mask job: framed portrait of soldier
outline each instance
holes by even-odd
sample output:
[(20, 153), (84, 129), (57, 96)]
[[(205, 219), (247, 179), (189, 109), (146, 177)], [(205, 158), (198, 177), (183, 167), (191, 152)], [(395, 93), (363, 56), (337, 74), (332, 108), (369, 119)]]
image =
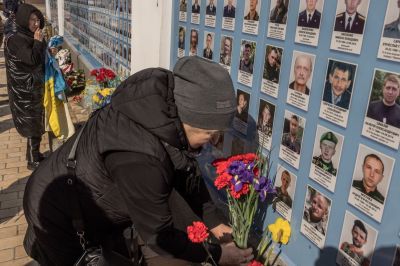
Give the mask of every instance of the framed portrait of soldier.
[(219, 1), (215, 0), (206, 0), (206, 5), (205, 26), (215, 28), (216, 20), (217, 2)]
[(330, 198), (329, 198), (321, 192), (307, 184), (307, 189), (304, 206), (303, 212), (303, 216), (300, 229), (300, 232), (319, 248), (323, 250), (327, 233), (332, 202)]
[(346, 210), (345, 215), (336, 259), (336, 263), (341, 266), (358, 266), (371, 265), (371, 261), (374, 251), (378, 234), (377, 230), (361, 219), (350, 212)]
[(247, 40), (242, 40), (241, 43), (239, 66), (238, 77), (238, 82), (242, 84), (247, 86), (252, 87), (253, 79), (253, 74), (255, 61), (256, 49), (256, 42)]
[(293, 203), (296, 187), (297, 176), (281, 165), (279, 163), (277, 167), (277, 172), (274, 186), (276, 190), (276, 197), (273, 201), (273, 208), (277, 210), (282, 217), (290, 222), (291, 220)]
[(259, 141), (259, 144), (263, 147), (269, 150), (271, 150), (272, 140), (272, 135), (273, 127), (275, 112), (275, 105), (269, 102), (262, 99), (260, 99), (257, 123), (257, 129)]
[(191, 23), (194, 24), (200, 24), (200, 20), (201, 8), (202, 5), (201, 4), (202, 0), (192, 0), (191, 11)]
[(283, 160), (297, 169), (299, 168), (301, 149), (303, 137), (306, 121), (306, 119), (285, 109), (284, 124), (281, 142), (280, 146), (279, 157)]
[(399, 149), (400, 137), (400, 73), (396, 73), (380, 69), (375, 69), (374, 76), (372, 80), (368, 107), (367, 108), (363, 126), (362, 135), (392, 148)]
[(296, 107), (306, 111), (308, 110), (309, 100), (311, 90), (313, 75), (313, 69), (315, 62), (315, 55), (294, 50), (290, 75), (289, 83), (289, 87), (287, 97), (287, 102), (292, 105)]
[(380, 223), (381, 221), (392, 175), (394, 164), (394, 159), (384, 154), (370, 148), (364, 145), (360, 144), (359, 147), (353, 175), (352, 184), (348, 201), (352, 205)]
[(187, 0), (180, 0), (179, 3), (179, 21), (184, 22), (188, 21), (187, 20)]
[(279, 82), (280, 74), (282, 62), (283, 54), (283, 48), (271, 45), (267, 45), (265, 51), (265, 56), (263, 72), (261, 88), (262, 92), (275, 98), (278, 98)]
[(357, 64), (350, 63), (333, 59), (329, 59), (328, 61), (323, 93), (319, 116), (324, 119), (343, 127), (347, 127), (350, 105), (354, 88), (354, 82), (356, 78)]
[(178, 48), (177, 53), (179, 59), (185, 55), (185, 40), (186, 28), (183, 26), (179, 26), (178, 31)]
[(243, 0), (245, 4), (244, 9), (243, 28), (243, 32), (246, 33), (254, 35), (258, 35), (260, 16), (260, 12), (261, 4), (262, 0)]
[(220, 58), (219, 62), (222, 67), (224, 67), (230, 74), (231, 69), (232, 57), (233, 41), (233, 37), (231, 36), (222, 35), (221, 37), (220, 50)]
[(237, 6), (236, 0), (224, 0), (223, 14), (222, 23), (222, 29), (233, 31), (235, 30), (236, 7), (236, 4)]
[(332, 34), (331, 45), (330, 49), (356, 54), (360, 54), (362, 46), (369, 5), (370, 0), (338, 0), (337, 3), (336, 15), (334, 23), (334, 29)]
[(300, 0), (299, 10), (295, 38), (295, 42), (313, 46), (317, 46), (318, 44), (321, 23), (324, 4), (324, 0)]
[(270, 6), (269, 21), (267, 31), (267, 37), (281, 40), (285, 40), (287, 23), (288, 15), (289, 0), (271, 0)]
[(378, 52), (378, 58), (389, 60), (396, 62), (400, 62), (400, 2), (396, 0), (389, 0), (387, 7), (384, 24), (382, 31), (382, 35)]
[(337, 178), (342, 148), (343, 147), (344, 137), (338, 133), (322, 126), (318, 125), (315, 138), (309, 177), (330, 191), (334, 193)]
[(202, 55), (204, 59), (213, 60), (214, 52), (214, 39), (215, 33), (206, 31), (204, 33), (204, 40), (203, 47), (204, 47)]
[(237, 102), (237, 106), (234, 117), (233, 124), (233, 128), (244, 135), (248, 134), (247, 133), (248, 120), (250, 99), (250, 94), (242, 90), (238, 89), (237, 88), (236, 94)]
[(198, 30), (195, 29), (191, 29), (190, 36), (190, 45), (189, 56), (196, 56), (198, 52), (198, 48), (199, 34)]

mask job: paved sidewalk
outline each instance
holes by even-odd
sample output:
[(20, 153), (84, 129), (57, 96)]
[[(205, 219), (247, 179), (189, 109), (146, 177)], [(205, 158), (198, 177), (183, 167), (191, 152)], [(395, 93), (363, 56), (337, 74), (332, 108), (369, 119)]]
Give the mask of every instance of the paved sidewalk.
[[(24, 214), (22, 208), (22, 202), (25, 185), (31, 173), (26, 166), (25, 154), (26, 150), (26, 139), (21, 137), (17, 132), (14, 126), (9, 108), (6, 84), (6, 78), (3, 48), (0, 48), (0, 266), (16, 265), (25, 265), (32, 260), (26, 254), (22, 245), (27, 226)], [(80, 122), (86, 120), (88, 114), (79, 106), (70, 102), (70, 106), (72, 117), (74, 123)], [(49, 150), (47, 134), (44, 134), (41, 144), (41, 152), (45, 152)]]

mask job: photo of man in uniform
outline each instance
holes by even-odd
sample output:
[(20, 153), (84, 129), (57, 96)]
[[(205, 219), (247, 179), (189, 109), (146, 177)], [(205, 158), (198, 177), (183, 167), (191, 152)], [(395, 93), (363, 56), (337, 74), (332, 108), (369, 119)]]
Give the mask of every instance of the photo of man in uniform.
[(312, 69), (313, 65), (311, 57), (309, 55), (301, 54), (296, 57), (293, 69), (294, 77), (294, 81), (289, 84), (289, 88), (302, 93), (308, 95), (310, 94), (310, 90), (307, 85), (312, 73)]
[(206, 8), (206, 14), (209, 15), (215, 16), (216, 14), (216, 6), (214, 4), (214, 0), (209, 0), (209, 3)]
[(354, 224), (351, 231), (352, 239), (352, 244), (351, 244), (347, 242), (343, 242), (340, 247), (341, 250), (356, 261), (359, 265), (370, 265), (370, 263), (369, 259), (365, 257), (363, 247), (367, 242), (368, 238), (368, 232), (363, 222), (362, 221), (358, 219), (354, 221)]
[(179, 36), (178, 47), (179, 49), (183, 49), (184, 51), (185, 47), (185, 28), (183, 27), (179, 27)]
[(274, 199), (274, 203), (280, 201), (284, 203), (289, 207), (292, 208), (292, 199), (288, 192), (288, 189), (291, 183), (291, 177), (290, 173), (286, 170), (284, 170), (281, 175), (281, 186), (279, 186), (275, 187), (276, 191), (276, 197), (277, 197), (276, 201)]
[(186, 0), (181, 0), (180, 3), (179, 7), (179, 11), (183, 12), (187, 12), (187, 5)]
[(238, 91), (237, 102), (237, 109), (235, 113), (235, 117), (236, 117), (247, 124), (248, 114), (248, 99), (248, 95), (244, 95), (246, 94), (243, 92)]
[(213, 59), (213, 52), (211, 48), (213, 39), (213, 37), (211, 33), (207, 33), (206, 40), (206, 48), (204, 48), (203, 53), (203, 57), (208, 59), (211, 60)]
[(229, 66), (231, 65), (231, 61), (232, 45), (232, 37), (224, 36), (223, 36), (221, 44), (220, 62), (222, 64)]
[(349, 108), (351, 97), (351, 90), (348, 89), (352, 87), (353, 76), (355, 72), (355, 66), (347, 63), (335, 61), (330, 61), (330, 72), (328, 78), (328, 80), (325, 84), (324, 92), (323, 97), (323, 101), (330, 103), (345, 109)]
[(282, 145), (286, 146), (288, 148), (298, 154), (300, 154), (301, 148), (301, 137), (299, 133), (299, 119), (297, 115), (292, 115), (289, 122), (289, 132), (283, 134), (282, 139)]
[(400, 80), (398, 76), (394, 74), (387, 74), (383, 81), (382, 94), (382, 99), (374, 101), (369, 104), (367, 113), (367, 117), (384, 123), (395, 127), (400, 129), (400, 105), (396, 101), (400, 94)]
[(197, 55), (198, 36), (198, 31), (194, 29), (191, 30), (190, 48), (190, 54), (193, 55)]
[(275, 83), (279, 83), (280, 66), (282, 50), (283, 49), (271, 46), (267, 46), (267, 49), (265, 61), (263, 74), (263, 78), (273, 82)]
[(239, 64), (239, 70), (246, 72), (250, 74), (253, 74), (253, 61), (251, 57), (252, 52), (252, 48), (250, 44), (249, 43), (245, 43), (243, 50), (243, 54)]
[(385, 197), (378, 190), (378, 185), (382, 180), (384, 176), (384, 166), (383, 162), (379, 156), (375, 154), (369, 154), (364, 157), (362, 168), (363, 176), (361, 180), (354, 180), (352, 184), (353, 187), (368, 196), (382, 204), (384, 203)]
[(244, 20), (248, 20), (259, 21), (259, 15), (257, 11), (256, 10), (258, 2), (258, 0), (249, 0), (249, 10), (248, 14), (244, 17)]
[(318, 0), (305, 0), (306, 4), (306, 9), (301, 12), (300, 13), (298, 19), (298, 24), (296, 24), (300, 27), (319, 28), (320, 24), (321, 16), (321, 12), (316, 9), (316, 5)]
[(284, 0), (276, 0), (276, 4), (274, 8), (271, 11), (270, 15), (269, 20), (271, 23), (286, 24), (287, 19), (287, 15), (288, 9), (284, 2)]
[(303, 219), (309, 224), (316, 230), (322, 234), (326, 236), (326, 228), (328, 220), (329, 212), (329, 208), (331, 203), (330, 200), (317, 191), (308, 188), (310, 195), (310, 200), (309, 198), (310, 205), (308, 208), (306, 203), (303, 214)]
[(233, 4), (233, 0), (228, 0), (228, 2), (226, 6), (224, 7), (223, 16), (224, 17), (236, 18), (235, 17), (235, 11), (236, 9), (234, 5)]
[[(400, 39), (400, 0), (397, 0), (397, 6), (399, 9), (399, 10), (396, 11), (399, 13), (399, 17), (394, 21), (389, 23), (384, 26), (383, 37), (389, 38)], [(392, 2), (394, 2), (393, 0)], [(390, 2), (389, 3), (390, 5)]]
[(314, 156), (312, 160), (312, 163), (318, 167), (331, 174), (335, 176), (337, 175), (337, 170), (334, 166), (332, 162), (332, 157), (335, 155), (336, 151), (336, 146), (338, 142), (338, 138), (335, 135), (335, 134), (330, 131), (323, 133), (320, 139), (320, 144), (321, 154), (318, 156)]
[(194, 4), (192, 6), (192, 13), (197, 14), (201, 13), (200, 12), (200, 6), (198, 2), (200, 1), (198, 0), (194, 0)]
[(346, 10), (346, 11), (341, 13), (336, 16), (334, 31), (354, 33), (357, 34), (363, 34), (364, 27), (365, 21), (365, 17), (359, 13), (357, 11), (358, 6), (361, 4), (362, 0), (342, 0), (345, 2)]

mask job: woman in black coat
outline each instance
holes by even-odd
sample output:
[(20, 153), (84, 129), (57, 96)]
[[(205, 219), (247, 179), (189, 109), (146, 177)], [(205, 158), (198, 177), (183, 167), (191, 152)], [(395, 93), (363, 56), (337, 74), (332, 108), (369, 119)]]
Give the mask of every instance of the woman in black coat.
[(40, 145), (41, 137), (44, 132), (43, 118), (44, 70), (46, 44), (43, 40), (42, 28), (44, 27), (44, 18), (41, 12), (34, 6), (27, 4), (21, 4), (18, 9), (15, 19), (17, 30), (16, 32), (11, 32), (6, 36), (4, 52), (6, 61), (7, 84), (11, 111), (15, 126), (20, 135), (27, 138), (27, 150), (26, 155), (28, 163), (28, 169), (33, 169), (37, 167), (42, 157), (39, 151)]

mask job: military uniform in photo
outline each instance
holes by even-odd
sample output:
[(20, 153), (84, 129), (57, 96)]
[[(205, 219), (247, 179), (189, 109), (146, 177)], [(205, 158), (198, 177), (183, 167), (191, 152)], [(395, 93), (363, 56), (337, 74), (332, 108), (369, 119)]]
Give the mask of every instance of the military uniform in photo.
[(311, 217), (309, 211), (310, 210), (306, 207), (304, 208), (303, 219), (306, 221), (315, 229), (322, 234), (325, 235), (324, 223), (323, 220), (321, 220), (318, 222), (313, 222), (311, 221)]
[(383, 37), (388, 38), (400, 39), (400, 19), (397, 19), (397, 20), (389, 24), (385, 25), (383, 35)]
[(290, 133), (284, 133), (282, 139), (282, 145), (286, 146), (286, 147), (295, 152), (298, 154), (300, 154), (301, 148), (301, 142), (296, 136), (296, 138), (293, 143), (291, 140), (291, 136)]
[(337, 169), (335, 169), (332, 162), (327, 163), (323, 161), (322, 157), (320, 156), (314, 156), (312, 162), (314, 164), (318, 167), (331, 174), (336, 176), (337, 172)]
[(345, 32), (360, 34), (364, 33), (363, 32), (365, 21), (365, 17), (360, 14), (357, 11), (354, 16), (348, 17), (346, 19), (346, 12), (344, 12), (337, 15), (336, 18), (334, 31)]
[(281, 187), (276, 187), (276, 196), (279, 202), (280, 201), (284, 203), (289, 207), (292, 208), (292, 200), (289, 194), (284, 194), (282, 191)]
[(303, 27), (315, 28), (319, 28), (321, 17), (321, 13), (317, 10), (315, 10), (313, 14), (309, 13), (305, 10), (299, 14), (298, 22), (298, 26)]
[(379, 192), (377, 188), (373, 191), (369, 192), (366, 191), (363, 184), (363, 180), (354, 180), (352, 186), (366, 195), (372, 198), (382, 204), (384, 203), (385, 197)]
[(265, 62), (265, 66), (263, 74), (263, 78), (264, 78), (270, 81), (277, 83), (279, 82), (279, 73), (278, 69), (274, 66), (270, 66), (268, 62)]

